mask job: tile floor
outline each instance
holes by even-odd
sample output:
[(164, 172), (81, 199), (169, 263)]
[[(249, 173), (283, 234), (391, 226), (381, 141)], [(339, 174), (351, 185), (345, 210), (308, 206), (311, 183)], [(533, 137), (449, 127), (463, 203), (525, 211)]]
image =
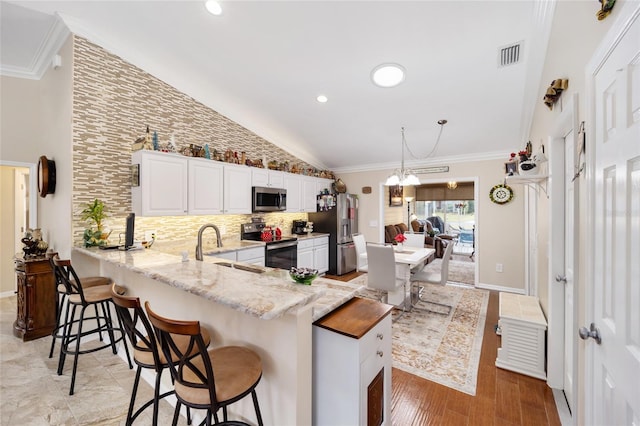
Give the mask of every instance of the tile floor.
[[(136, 370), (129, 370), (127, 363), (108, 349), (80, 356), (74, 396), (68, 396), (73, 360), (68, 358), (62, 376), (57, 375), (57, 354), (50, 360), (48, 356), (51, 338), (46, 337), (25, 343), (13, 335), (12, 329), (16, 316), (16, 297), (0, 298), (0, 425), (124, 425), (134, 378)], [(171, 424), (174, 407), (162, 400), (158, 424), (163, 425)], [(152, 387), (142, 380), (138, 394), (138, 401), (144, 402), (152, 397)], [(150, 425), (152, 412), (150, 407), (139, 416), (135, 423), (139, 425)], [(181, 417), (178, 424), (186, 426), (186, 418)]]

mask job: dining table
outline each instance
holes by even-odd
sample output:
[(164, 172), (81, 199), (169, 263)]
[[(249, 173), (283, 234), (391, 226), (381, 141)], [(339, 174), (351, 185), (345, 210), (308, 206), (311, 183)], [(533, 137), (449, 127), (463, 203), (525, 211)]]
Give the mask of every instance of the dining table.
[(400, 247), (394, 246), (394, 255), (396, 267), (396, 278), (404, 280), (404, 286), (395, 291), (388, 292), (388, 303), (397, 306), (403, 305), (406, 309), (410, 310), (412, 305), (411, 302), (411, 271), (415, 268), (419, 268), (423, 265), (432, 261), (435, 256), (435, 248)]

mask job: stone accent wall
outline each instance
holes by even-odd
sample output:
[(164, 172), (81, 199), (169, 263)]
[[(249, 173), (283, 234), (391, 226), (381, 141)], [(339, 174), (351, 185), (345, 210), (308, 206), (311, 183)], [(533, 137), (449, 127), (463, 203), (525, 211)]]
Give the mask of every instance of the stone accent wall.
[[(73, 244), (82, 244), (82, 234), (88, 223), (79, 220), (83, 205), (98, 197), (105, 202), (111, 214), (106, 226), (112, 230), (117, 243), (117, 232), (124, 227), (126, 214), (131, 210), (130, 170), (131, 146), (136, 139), (145, 133), (147, 125), (157, 133), (161, 144), (167, 143), (173, 134), (178, 150), (190, 144), (209, 144), (210, 150), (246, 152), (247, 158), (260, 159), (267, 153), (267, 160), (287, 161), (305, 168), (313, 167), (252, 132), (151, 75), (79, 36), (74, 36), (73, 105), (72, 123), (73, 133)], [(158, 237), (164, 240), (182, 239), (192, 234), (194, 238), (200, 225), (210, 222), (226, 226), (228, 233), (239, 233), (239, 224), (249, 221), (250, 215), (231, 216), (202, 216), (147, 218), (136, 218), (136, 239), (143, 239), (145, 230), (153, 229), (159, 232)], [(293, 219), (306, 219), (306, 214), (281, 214), (268, 222), (276, 224), (286, 218), (288, 227)]]

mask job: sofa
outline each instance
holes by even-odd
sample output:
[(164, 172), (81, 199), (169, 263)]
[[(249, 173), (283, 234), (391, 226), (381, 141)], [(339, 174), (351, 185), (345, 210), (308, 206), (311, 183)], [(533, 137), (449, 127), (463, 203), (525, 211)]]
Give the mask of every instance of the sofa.
[[(421, 230), (419, 221), (415, 220), (411, 223), (413, 233), (424, 233), (425, 237), (425, 248), (435, 248), (435, 258), (442, 258), (448, 242), (441, 238), (437, 237), (432, 237), (424, 232), (424, 226), (427, 225), (427, 230), (432, 229), (431, 224), (427, 221), (423, 221), (427, 223), (423, 225)], [(409, 230), (406, 224), (402, 223), (398, 224), (385, 226), (385, 243), (396, 244), (395, 236), (406, 232)], [(414, 225), (414, 221), (419, 223)]]

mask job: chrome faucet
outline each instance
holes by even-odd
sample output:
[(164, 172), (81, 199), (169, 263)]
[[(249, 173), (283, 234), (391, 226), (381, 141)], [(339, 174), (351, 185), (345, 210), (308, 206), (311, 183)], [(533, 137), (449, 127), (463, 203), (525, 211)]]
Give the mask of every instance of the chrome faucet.
[(213, 224), (206, 224), (201, 226), (198, 232), (197, 239), (197, 243), (195, 257), (196, 255), (196, 260), (203, 261), (202, 244), (202, 235), (204, 230), (208, 228), (213, 228), (216, 233), (216, 239), (217, 247), (222, 247), (222, 244), (220, 232), (217, 226)]

